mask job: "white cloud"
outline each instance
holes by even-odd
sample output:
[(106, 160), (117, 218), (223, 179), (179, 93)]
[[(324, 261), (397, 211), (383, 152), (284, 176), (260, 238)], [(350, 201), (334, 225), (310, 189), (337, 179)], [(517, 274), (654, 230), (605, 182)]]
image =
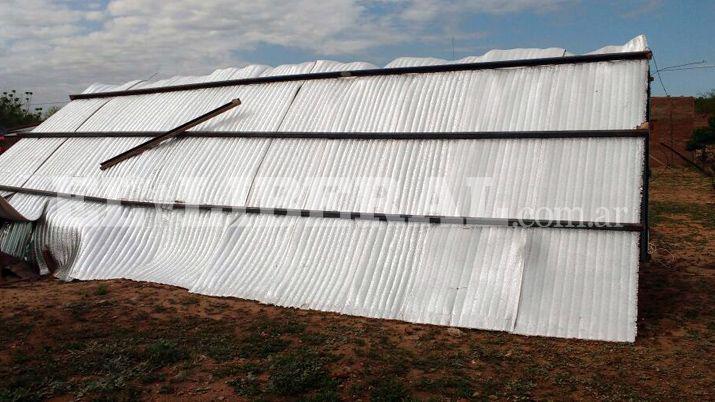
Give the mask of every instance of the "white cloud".
[(563, 5), (576, 2), (572, 0), (463, 0), (456, 0), (447, 2), (436, 0), (411, 0), (406, 2), (407, 6), (404, 11), (403, 17), (408, 20), (423, 22), (431, 21), (437, 18), (452, 17), (456, 15), (460, 15), (477, 13), (492, 14), (500, 14), (530, 10), (543, 11), (548, 11), (556, 9)]
[(187, 0), (160, 1), (152, 0), (112, 0), (104, 7), (100, 3), (76, 4), (46, 0), (11, 0), (0, 8), (0, 85), (21, 89), (33, 89), (42, 100), (66, 99), (66, 93), (78, 91), (95, 81), (115, 83), (148, 76), (158, 71), (162, 75), (207, 73), (218, 67), (243, 64), (239, 54), (267, 44), (297, 49), (310, 55), (363, 56), (376, 47), (411, 42), (428, 41), (444, 37), (446, 30), (453, 36), (477, 39), (481, 33), (457, 32), (456, 23), (442, 24), (443, 19), (455, 20), (468, 13), (504, 13), (526, 10), (540, 10), (559, 6), (568, 0), (457, 0), (448, 2), (433, 0), (387, 1), (371, 0), (291, 1)]

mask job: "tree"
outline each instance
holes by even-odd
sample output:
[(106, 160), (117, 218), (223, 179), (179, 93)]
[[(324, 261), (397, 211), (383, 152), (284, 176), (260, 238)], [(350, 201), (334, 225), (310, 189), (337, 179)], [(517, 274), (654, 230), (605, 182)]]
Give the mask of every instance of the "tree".
[(41, 108), (37, 108), (33, 111), (29, 110), (30, 101), (32, 96), (32, 92), (24, 92), (24, 96), (17, 94), (16, 90), (12, 90), (8, 92), (3, 92), (0, 98), (0, 128), (5, 129), (10, 129), (19, 126), (41, 123)]
[(691, 138), (687, 145), (687, 149), (691, 151), (703, 150), (709, 146), (715, 145), (715, 89), (713, 89), (708, 92), (702, 94), (695, 99), (695, 107), (697, 112), (710, 114), (709, 124), (707, 127), (695, 129)]
[(697, 112), (704, 113), (708, 113), (715, 116), (715, 89), (712, 89), (708, 92), (706, 92), (695, 98), (695, 108)]
[(691, 138), (687, 144), (687, 149), (694, 152), (695, 161), (699, 161), (705, 172), (713, 178), (713, 185), (715, 188), (715, 115), (709, 118), (709, 126), (701, 128), (695, 129)]
[(703, 127), (695, 129), (692, 136), (687, 145), (688, 150), (692, 151), (705, 148), (706, 146), (715, 144), (715, 116), (711, 116), (709, 120), (709, 124), (707, 127)]

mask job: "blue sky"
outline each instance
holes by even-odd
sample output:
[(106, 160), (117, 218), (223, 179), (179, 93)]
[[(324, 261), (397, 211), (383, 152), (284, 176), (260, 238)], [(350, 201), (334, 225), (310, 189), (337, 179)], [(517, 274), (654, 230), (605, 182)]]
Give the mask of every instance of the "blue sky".
[[(562, 47), (574, 53), (584, 53), (609, 44), (622, 44), (640, 34), (645, 34), (659, 66), (663, 67), (703, 60), (715, 65), (715, 48), (712, 31), (715, 1), (697, 0), (641, 0), (623, 1), (557, 0), (395, 0), (270, 1), (266, 0), (175, 0), (169, 3), (150, 0), (61, 1), (46, 0), (10, 0), (10, 5), (0, 7), (0, 73), (3, 89), (34, 90), (34, 103), (65, 100), (68, 93), (80, 91), (93, 82), (121, 83), (133, 79), (209, 73), (217, 68), (255, 63), (274, 65), (321, 59), (348, 61), (360, 60), (382, 65), (399, 56), (425, 56), (452, 59), (452, 37), (455, 58), (481, 54), (493, 48), (535, 47)], [(695, 69), (662, 73), (663, 82), (671, 95), (696, 95), (715, 88), (715, 69)], [(657, 80), (652, 89), (656, 96), (664, 93)]]

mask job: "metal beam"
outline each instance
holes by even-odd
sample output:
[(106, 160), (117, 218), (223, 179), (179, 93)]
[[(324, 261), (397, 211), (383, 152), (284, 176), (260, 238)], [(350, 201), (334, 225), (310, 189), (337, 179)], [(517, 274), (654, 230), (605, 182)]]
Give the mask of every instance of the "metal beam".
[(183, 133), (187, 130), (200, 124), (241, 104), (241, 100), (237, 98), (186, 123), (137, 146), (130, 149), (116, 156), (105, 161), (100, 164), (100, 169), (105, 170), (125, 160), (142, 153), (159, 145), (163, 142), (167, 140)]
[(270, 83), (275, 82), (301, 81), (355, 77), (379, 76), (409, 74), (418, 74), (481, 70), (506, 68), (588, 63), (614, 61), (651, 59), (651, 51), (641, 51), (639, 52), (631, 52), (598, 54), (545, 58), (468, 63), (392, 68), (386, 68), (287, 75), (271, 76), (208, 82), (159, 87), (70, 95), (70, 100), (113, 97), (182, 91), (210, 88)]
[[(349, 139), (372, 140), (425, 140), (490, 139), (529, 139), (533, 138), (554, 139), (581, 138), (644, 138), (648, 135), (648, 129), (633, 129), (631, 130), (579, 130), (545, 131), (460, 132), (259, 132), (251, 131), (247, 132), (227, 131), (188, 131), (182, 134), (181, 137), (190, 138), (245, 138), (310, 139)], [(150, 131), (138, 131), (136, 132), (43, 132), (19, 134), (7, 136), (9, 138), (110, 138), (135, 137), (155, 137), (162, 134), (162, 132)]]
[(413, 222), (440, 224), (480, 225), (501, 226), (531, 228), (543, 228), (597, 230), (624, 231), (638, 232), (643, 230), (643, 226), (639, 223), (595, 222), (589, 221), (547, 220), (536, 219), (473, 217), (375, 213), (351, 212), (337, 211), (237, 206), (233, 206), (210, 204), (191, 204), (180, 202), (156, 202), (120, 199), (122, 200), (43, 190), (0, 185), (0, 191), (4, 191), (68, 199), (75, 199), (79, 201), (136, 207), (170, 209), (183, 209), (206, 210), (250, 214), (260, 214), (288, 216), (380, 221)]

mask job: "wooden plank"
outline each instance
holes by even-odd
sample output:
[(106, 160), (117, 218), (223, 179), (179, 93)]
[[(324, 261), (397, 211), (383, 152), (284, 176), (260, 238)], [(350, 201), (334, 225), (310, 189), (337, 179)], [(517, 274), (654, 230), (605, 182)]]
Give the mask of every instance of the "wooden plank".
[(136, 146), (116, 156), (105, 161), (100, 164), (100, 169), (105, 170), (123, 161), (140, 154), (148, 150), (156, 147), (165, 141), (183, 133), (189, 129), (196, 126), (233, 108), (240, 105), (241, 101), (237, 98), (228, 103), (221, 106), (175, 128), (150, 140)]

